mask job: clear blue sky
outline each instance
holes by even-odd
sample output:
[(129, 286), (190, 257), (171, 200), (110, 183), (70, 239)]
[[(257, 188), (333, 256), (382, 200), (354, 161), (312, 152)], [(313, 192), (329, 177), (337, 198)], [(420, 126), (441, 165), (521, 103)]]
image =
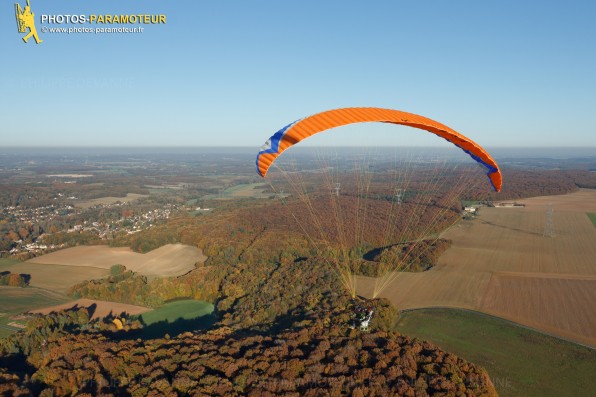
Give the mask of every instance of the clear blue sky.
[(146, 26), (144, 34), (41, 34), (43, 44), (23, 43), (15, 25), (14, 1), (4, 1), (1, 7), (0, 146), (222, 146), (259, 146), (276, 130), (291, 121), (324, 110), (348, 106), (380, 106), (421, 114), (442, 122), (486, 146), (596, 146), (596, 1), (311, 1), (31, 0), (38, 24), (40, 14), (97, 14), (152, 13), (168, 15), (166, 25)]

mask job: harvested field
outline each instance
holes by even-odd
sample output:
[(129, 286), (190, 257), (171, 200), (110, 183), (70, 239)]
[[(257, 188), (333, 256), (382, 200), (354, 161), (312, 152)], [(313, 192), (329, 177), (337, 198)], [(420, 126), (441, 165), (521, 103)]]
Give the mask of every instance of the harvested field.
[(83, 200), (77, 200), (73, 202), (74, 207), (79, 207), (85, 209), (101, 204), (104, 205), (110, 205), (118, 202), (127, 203), (131, 202), (140, 198), (147, 197), (149, 196), (140, 194), (133, 193), (129, 193), (124, 197), (103, 197), (95, 199)]
[[(596, 299), (596, 230), (585, 212), (596, 212), (596, 190), (583, 189), (576, 193), (520, 200), (527, 206), (520, 208), (481, 208), (477, 220), (463, 221), (446, 232), (442, 237), (453, 240), (453, 245), (441, 257), (436, 267), (424, 273), (403, 273), (379, 295), (390, 300), (401, 309), (446, 306), (472, 309), (487, 312), (556, 335), (596, 347), (595, 306), (592, 302)], [(554, 209), (553, 220), (555, 236), (551, 238), (543, 236), (548, 205)], [(358, 281), (360, 294), (371, 296), (376, 280), (362, 277)]]
[(58, 311), (68, 309), (75, 307), (92, 307), (93, 313), (91, 319), (103, 318), (110, 314), (119, 315), (124, 311), (130, 315), (138, 315), (149, 311), (153, 309), (140, 306), (133, 305), (114, 302), (86, 299), (78, 299), (78, 300), (58, 305), (32, 310), (29, 312), (34, 313), (48, 314), (54, 311)]
[(125, 247), (91, 246), (80, 246), (58, 251), (28, 260), (26, 264), (56, 264), (65, 266), (86, 267), (108, 270), (112, 266), (116, 264), (124, 265), (128, 269), (150, 277), (169, 277), (182, 275), (194, 269), (197, 262), (203, 262), (206, 258), (198, 247), (180, 244), (168, 244), (145, 254), (136, 253)]
[(593, 189), (581, 189), (577, 192), (563, 195), (535, 197), (533, 198), (516, 200), (516, 201), (527, 205), (529, 204), (530, 210), (538, 211), (544, 210), (551, 203), (556, 211), (589, 212), (593, 212), (596, 208), (595, 197), (596, 199), (596, 191)]
[(50, 264), (44, 264), (27, 261), (4, 267), (1, 269), (15, 273), (31, 275), (30, 285), (36, 287), (65, 294), (71, 286), (86, 280), (97, 279), (109, 276), (109, 269), (89, 266), (74, 266)]
[(500, 317), (518, 322), (520, 318), (524, 318), (524, 324), (539, 329), (587, 344), (593, 344), (593, 340), (596, 336), (596, 312), (591, 302), (596, 302), (596, 276), (562, 275), (553, 274), (495, 273), (490, 280), (486, 292), (479, 305), (480, 310)]

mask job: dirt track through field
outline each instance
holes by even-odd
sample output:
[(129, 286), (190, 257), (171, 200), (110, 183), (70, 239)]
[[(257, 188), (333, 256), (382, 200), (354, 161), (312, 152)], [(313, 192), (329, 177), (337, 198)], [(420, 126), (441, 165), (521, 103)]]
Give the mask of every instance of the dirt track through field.
[[(402, 309), (441, 306), (466, 308), (493, 314), (553, 334), (596, 347), (596, 229), (585, 212), (596, 212), (596, 190), (583, 189), (578, 192), (566, 195), (531, 198), (517, 201), (527, 205), (522, 208), (481, 208), (479, 216), (474, 221), (463, 221), (445, 233), (443, 237), (453, 240), (453, 246), (443, 254), (435, 268), (423, 273), (402, 273), (395, 282), (380, 293)], [(546, 212), (549, 205), (553, 208), (554, 237), (543, 237), (546, 220)], [(371, 296), (375, 280), (362, 277), (358, 281), (360, 295)]]

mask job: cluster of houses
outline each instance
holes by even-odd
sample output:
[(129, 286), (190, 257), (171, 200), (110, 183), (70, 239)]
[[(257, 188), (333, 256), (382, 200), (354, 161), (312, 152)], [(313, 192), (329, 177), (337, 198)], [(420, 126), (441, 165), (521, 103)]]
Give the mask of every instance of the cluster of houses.
[[(129, 234), (136, 233), (153, 226), (157, 222), (167, 219), (175, 212), (182, 209), (179, 205), (166, 203), (160, 208), (149, 210), (145, 212), (122, 217), (113, 221), (100, 221), (86, 220), (79, 224), (75, 224), (59, 232), (74, 233), (86, 232), (96, 235), (101, 239), (109, 239), (115, 234), (123, 231)], [(83, 211), (70, 205), (58, 206), (50, 205), (36, 208), (7, 207), (1, 210), (0, 216), (5, 219), (12, 219), (33, 224), (45, 223), (62, 216), (68, 216)], [(8, 254), (12, 256), (27, 253), (36, 255), (62, 248), (64, 244), (56, 245), (43, 243), (45, 233), (32, 241), (18, 240)], [(111, 204), (99, 204), (92, 209), (109, 208), (127, 205), (119, 202)]]
[(68, 215), (74, 213), (76, 209), (71, 205), (65, 204), (63, 205), (50, 205), (33, 208), (21, 208), (23, 207), (10, 206), (0, 209), (0, 213), (3, 219), (9, 219), (13, 218), (17, 220), (37, 223), (54, 219), (58, 217)]
[(48, 250), (53, 250), (60, 247), (53, 244), (49, 245), (42, 244), (37, 242), (28, 243), (24, 245), (22, 240), (17, 240), (17, 245), (8, 252), (12, 255), (16, 255), (25, 251), (31, 253), (35, 253), (35, 254), (44, 252)]

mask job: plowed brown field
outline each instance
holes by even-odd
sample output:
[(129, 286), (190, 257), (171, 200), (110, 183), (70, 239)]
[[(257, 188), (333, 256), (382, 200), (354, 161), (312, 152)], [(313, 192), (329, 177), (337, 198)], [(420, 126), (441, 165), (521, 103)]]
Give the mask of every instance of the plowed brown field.
[[(596, 234), (596, 230), (585, 212), (596, 212), (596, 190), (583, 189), (573, 194), (517, 200), (527, 205), (522, 208), (481, 208), (479, 216), (474, 221), (463, 221), (444, 233), (443, 237), (453, 240), (453, 245), (441, 257), (437, 266), (425, 273), (403, 273), (379, 295), (389, 299), (400, 309), (440, 306), (466, 308), (493, 314), (543, 331), (596, 347)], [(358, 281), (360, 295), (371, 296), (376, 280), (361, 277)], [(543, 237), (548, 205), (553, 207), (554, 237)]]

